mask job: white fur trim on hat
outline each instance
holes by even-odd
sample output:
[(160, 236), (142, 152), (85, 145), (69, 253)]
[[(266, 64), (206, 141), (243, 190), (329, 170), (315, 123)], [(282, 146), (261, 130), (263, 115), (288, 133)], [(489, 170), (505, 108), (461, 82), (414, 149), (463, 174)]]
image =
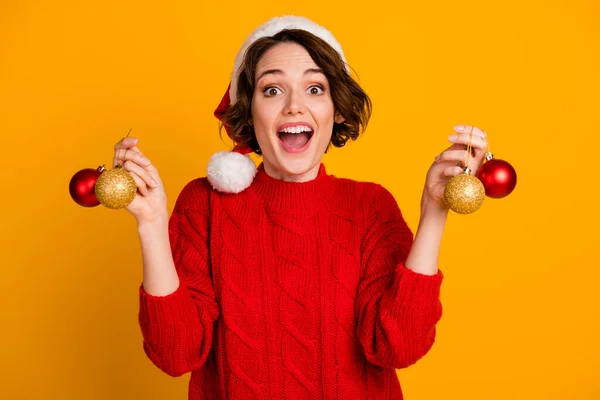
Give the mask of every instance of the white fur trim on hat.
[(341, 45), (327, 29), (304, 17), (289, 15), (285, 16), (275, 17), (262, 24), (249, 35), (236, 56), (233, 70), (231, 78), (230, 97), (230, 104), (233, 105), (237, 100), (236, 95), (239, 71), (247, 50), (255, 41), (263, 37), (268, 37), (276, 34), (285, 29), (299, 29), (307, 31), (322, 39), (335, 49), (340, 55), (345, 64), (346, 60)]
[(211, 156), (208, 164), (207, 175), (208, 180), (215, 189), (221, 192), (230, 193), (238, 193), (249, 187), (253, 180), (257, 172), (256, 165), (250, 157), (234, 151), (219, 151)]

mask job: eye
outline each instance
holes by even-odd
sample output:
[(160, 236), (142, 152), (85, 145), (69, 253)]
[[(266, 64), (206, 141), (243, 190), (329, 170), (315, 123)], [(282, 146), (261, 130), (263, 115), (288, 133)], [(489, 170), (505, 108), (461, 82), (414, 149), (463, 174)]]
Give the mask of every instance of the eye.
[(273, 86), (270, 86), (265, 89), (263, 93), (268, 97), (272, 97), (278, 94), (279, 89)]
[(309, 88), (309, 93), (314, 95), (318, 95), (323, 93), (324, 90), (322, 86), (320, 85), (314, 85)]

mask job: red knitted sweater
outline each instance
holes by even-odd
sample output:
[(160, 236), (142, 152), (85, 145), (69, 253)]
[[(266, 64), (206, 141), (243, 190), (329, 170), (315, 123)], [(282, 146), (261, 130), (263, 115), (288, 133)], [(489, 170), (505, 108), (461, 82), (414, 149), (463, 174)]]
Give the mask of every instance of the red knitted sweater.
[(429, 351), (434, 341), (436, 324), (441, 317), (440, 288), (443, 275), (426, 276), (407, 269), (404, 264), (414, 238), (391, 194), (380, 185), (338, 178), (327, 174), (322, 164), (317, 179), (301, 183), (279, 181), (268, 176), (261, 165), (253, 184), (241, 194), (227, 195), (214, 191), (204, 177), (188, 182), (177, 199), (169, 224), (171, 246), (180, 281), (179, 289), (166, 296), (151, 296), (140, 287), (140, 323), (146, 354), (158, 368), (173, 376), (190, 372), (189, 399), (341, 399), (403, 399), (395, 369), (412, 365)]

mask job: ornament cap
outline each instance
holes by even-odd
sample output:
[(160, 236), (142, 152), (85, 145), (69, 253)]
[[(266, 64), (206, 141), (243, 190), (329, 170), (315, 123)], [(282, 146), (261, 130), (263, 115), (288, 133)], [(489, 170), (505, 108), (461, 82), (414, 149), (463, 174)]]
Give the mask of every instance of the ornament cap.
[(97, 169), (97, 171), (101, 173), (105, 171), (106, 169), (106, 165), (104, 164), (102, 165), (100, 165)]
[(485, 156), (485, 160), (488, 161), (489, 161), (493, 159), (494, 159), (494, 155), (490, 152), (488, 151)]

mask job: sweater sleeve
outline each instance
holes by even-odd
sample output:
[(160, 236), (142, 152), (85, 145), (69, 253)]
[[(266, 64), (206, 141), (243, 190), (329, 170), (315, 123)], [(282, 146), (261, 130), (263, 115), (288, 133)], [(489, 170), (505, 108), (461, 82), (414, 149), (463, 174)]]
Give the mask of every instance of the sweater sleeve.
[(219, 315), (219, 308), (216, 301), (209, 265), (209, 252), (208, 239), (209, 221), (208, 192), (204, 180), (198, 179), (187, 184), (178, 197), (169, 221), (169, 238), (174, 262), (180, 282), (176, 291), (165, 296), (154, 296), (146, 293), (142, 285), (139, 290), (140, 307), (139, 312), (139, 322), (143, 338), (143, 347), (146, 354), (156, 366), (171, 376), (179, 376), (203, 366), (209, 354), (213, 337), (214, 323)]
[(434, 275), (430, 276), (418, 273), (406, 268), (405, 263), (413, 242), (413, 234), (405, 221), (393, 196), (383, 187), (375, 185), (373, 196), (367, 211), (367, 228), (361, 251), (361, 275), (356, 304), (356, 314), (358, 318), (357, 333), (367, 359), (370, 363), (387, 368), (405, 368), (415, 363), (429, 351), (435, 340), (436, 324), (441, 317), (440, 289), (443, 276), (440, 270)]

